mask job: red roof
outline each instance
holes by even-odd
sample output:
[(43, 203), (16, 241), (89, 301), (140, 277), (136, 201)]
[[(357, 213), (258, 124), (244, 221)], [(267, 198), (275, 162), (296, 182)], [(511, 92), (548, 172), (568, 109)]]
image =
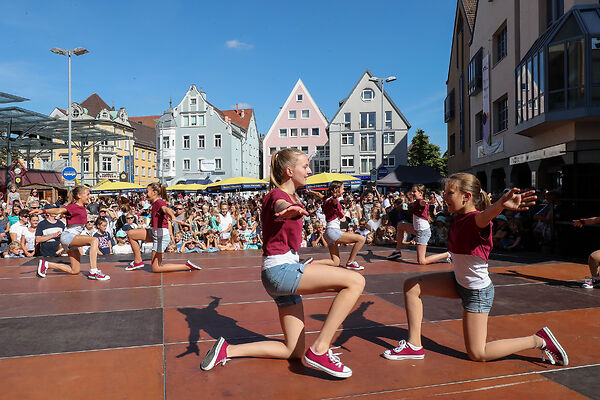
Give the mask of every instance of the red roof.
[[(254, 109), (239, 109), (237, 110), (219, 110), (223, 117), (229, 117), (232, 123), (234, 123), (242, 127), (247, 131), (250, 123), (251, 117)], [(244, 114), (244, 118), (242, 118), (242, 114)]]
[(107, 105), (100, 97), (97, 93), (94, 93), (86, 99), (80, 103), (81, 106), (87, 109), (89, 116), (95, 117), (99, 114), (102, 109), (112, 110), (112, 108)]
[(150, 115), (148, 116), (129, 117), (129, 120), (137, 122), (149, 127), (154, 128), (155, 128), (156, 124), (156, 121), (162, 116), (160, 115)]

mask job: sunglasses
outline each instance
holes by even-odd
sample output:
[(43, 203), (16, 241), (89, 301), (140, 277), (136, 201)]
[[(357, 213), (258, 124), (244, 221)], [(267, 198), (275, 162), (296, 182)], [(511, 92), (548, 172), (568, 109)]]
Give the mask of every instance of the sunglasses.
[(136, 219), (133, 217), (128, 217), (126, 218), (127, 220), (132, 219)]

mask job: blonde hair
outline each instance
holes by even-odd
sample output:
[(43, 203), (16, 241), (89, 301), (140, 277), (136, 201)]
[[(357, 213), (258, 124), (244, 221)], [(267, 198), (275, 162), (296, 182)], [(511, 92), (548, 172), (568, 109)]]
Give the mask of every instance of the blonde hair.
[(483, 211), (492, 204), (487, 193), (482, 189), (480, 181), (474, 175), (467, 173), (454, 173), (445, 180), (445, 185), (452, 183), (456, 184), (456, 189), (463, 193), (471, 193), (474, 205), (478, 211)]
[(167, 198), (167, 194), (166, 187), (162, 184), (154, 182), (149, 184), (146, 186), (150, 188), (154, 191), (157, 192), (162, 199), (166, 200)]
[(305, 155), (305, 153), (300, 150), (293, 148), (287, 148), (275, 152), (271, 157), (270, 180), (269, 189), (280, 188), (282, 183), (283, 183), (284, 173), (287, 168), (294, 168), (300, 155)]
[(87, 190), (89, 191), (89, 188), (88, 188), (84, 186), (76, 186), (68, 193), (68, 197), (69, 203), (75, 203), (79, 198), (82, 193)]

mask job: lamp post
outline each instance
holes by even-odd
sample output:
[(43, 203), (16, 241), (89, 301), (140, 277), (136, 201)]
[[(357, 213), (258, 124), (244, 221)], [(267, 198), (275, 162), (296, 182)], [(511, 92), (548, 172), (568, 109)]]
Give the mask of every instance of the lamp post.
[(397, 78), (394, 76), (390, 76), (385, 78), (372, 77), (368, 79), (373, 82), (379, 83), (381, 87), (381, 133), (382, 131), (381, 140), (381, 164), (383, 167), (384, 149), (384, 127), (385, 123), (384, 104), (384, 82), (390, 82), (395, 81)]
[[(72, 145), (71, 141), (72, 129), (72, 118), (71, 95), (71, 57), (73, 54), (79, 56), (88, 53), (88, 50), (82, 47), (77, 47), (73, 49), (63, 49), (55, 47), (49, 50), (55, 54), (64, 55), (68, 57), (68, 112), (67, 110), (68, 118), (68, 166), (70, 167), (72, 163)], [(80, 157), (83, 157), (83, 154), (80, 154)]]

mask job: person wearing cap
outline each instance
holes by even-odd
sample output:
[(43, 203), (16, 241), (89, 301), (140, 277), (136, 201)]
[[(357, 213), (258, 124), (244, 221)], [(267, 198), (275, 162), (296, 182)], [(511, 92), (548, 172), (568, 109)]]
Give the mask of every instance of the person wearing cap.
[(502, 241), (507, 235), (509, 231), (508, 224), (508, 220), (505, 215), (499, 214), (495, 219), (497, 223), (497, 226), (493, 235), (493, 239), (494, 247), (502, 247)]
[[(46, 218), (40, 221), (36, 229), (35, 236), (35, 241), (39, 246), (40, 255), (45, 257), (52, 256), (56, 256), (58, 252), (60, 243), (60, 237), (66, 225), (61, 221), (57, 220), (57, 214), (47, 214)], [(46, 206), (45, 210), (56, 208), (53, 204), (49, 206)]]

